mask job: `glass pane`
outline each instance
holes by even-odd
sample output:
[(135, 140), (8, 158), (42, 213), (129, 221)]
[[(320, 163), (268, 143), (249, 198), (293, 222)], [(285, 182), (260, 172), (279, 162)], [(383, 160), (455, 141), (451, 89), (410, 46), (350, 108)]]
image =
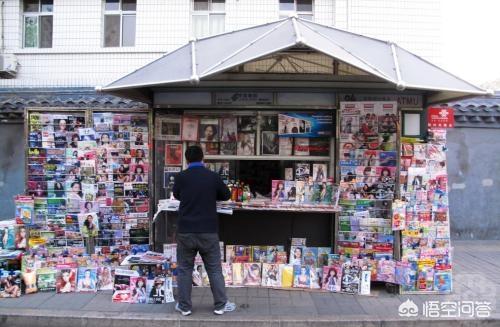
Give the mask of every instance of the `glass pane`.
[(120, 15), (105, 15), (104, 28), (104, 47), (120, 47)]
[(52, 46), (53, 24), (53, 16), (49, 15), (51, 16), (40, 16), (40, 48), (51, 48)]
[(297, 0), (297, 11), (300, 12), (312, 12), (312, 0)]
[(208, 11), (209, 9), (209, 1), (207, 0), (194, 0), (194, 11)]
[(215, 11), (222, 12), (225, 10), (225, 0), (212, 0), (212, 4), (211, 11)]
[(25, 0), (24, 3), (24, 12), (38, 12), (39, 10), (39, 1), (37, 0)]
[(311, 14), (299, 14), (298, 17), (303, 19), (306, 20), (313, 21), (313, 15)]
[(211, 14), (210, 17), (210, 35), (220, 34), (225, 32), (225, 14)]
[(192, 16), (193, 28), (193, 36), (197, 38), (200, 38), (208, 35), (209, 31), (208, 24), (208, 15), (194, 15)]
[(37, 17), (25, 17), (24, 36), (24, 47), (28, 48), (33, 47), (37, 47), (38, 45), (38, 21)]
[(41, 0), (41, 11), (44, 12), (53, 12), (53, 0)]
[(279, 5), (279, 10), (282, 11), (294, 11), (295, 9), (294, 4), (294, 0), (280, 0)]
[(106, 0), (105, 3), (105, 9), (106, 11), (119, 10), (119, 0)]
[(421, 119), (420, 114), (416, 113), (404, 113), (404, 130), (403, 135), (407, 136), (411, 136), (420, 135), (420, 121)]
[(136, 0), (122, 0), (122, 10), (125, 11), (136, 11)]
[(123, 27), (122, 34), (123, 32), (122, 41), (122, 46), (133, 46), (135, 45), (136, 23), (136, 15), (124, 15), (123, 18)]

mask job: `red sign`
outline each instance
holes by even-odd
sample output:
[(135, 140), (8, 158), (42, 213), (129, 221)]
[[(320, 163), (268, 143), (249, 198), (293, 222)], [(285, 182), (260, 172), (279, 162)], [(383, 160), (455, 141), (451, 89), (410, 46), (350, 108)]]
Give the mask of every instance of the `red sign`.
[(454, 109), (447, 107), (429, 107), (428, 110), (428, 127), (447, 128), (454, 128)]

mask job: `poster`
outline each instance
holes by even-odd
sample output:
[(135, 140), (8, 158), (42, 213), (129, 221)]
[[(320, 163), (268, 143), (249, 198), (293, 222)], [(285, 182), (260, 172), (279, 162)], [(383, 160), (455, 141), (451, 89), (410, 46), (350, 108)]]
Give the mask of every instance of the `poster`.
[(279, 136), (286, 137), (284, 136), (293, 137), (311, 138), (320, 137), (327, 137), (332, 135), (333, 122), (331, 113), (325, 113), (318, 112), (314, 113), (289, 113), (279, 114), (278, 119), (278, 124)]

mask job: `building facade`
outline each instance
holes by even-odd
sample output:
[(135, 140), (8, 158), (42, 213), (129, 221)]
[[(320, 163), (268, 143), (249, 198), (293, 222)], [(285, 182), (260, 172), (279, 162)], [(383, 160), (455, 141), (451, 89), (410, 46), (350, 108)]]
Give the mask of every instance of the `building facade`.
[[(8, 128), (0, 128), (0, 139), (18, 149), (23, 149), (23, 111), (25, 107), (84, 107), (133, 109), (146, 106), (138, 102), (97, 94), (94, 90), (95, 86), (104, 85), (186, 43), (192, 38), (198, 38), (240, 29), (277, 20), (292, 14), (326, 25), (373, 37), (392, 41), (435, 63), (440, 63), (441, 25), (441, 1), (436, 0), (151, 0), (4, 0), (0, 2), (1, 31), (0, 104), (0, 124), (10, 124)], [(10, 219), (14, 212), (11, 199), (13, 195), (23, 192), (24, 186), (23, 169), (24, 151), (15, 150), (0, 158), (0, 197), (5, 203), (0, 209), (0, 219)]]

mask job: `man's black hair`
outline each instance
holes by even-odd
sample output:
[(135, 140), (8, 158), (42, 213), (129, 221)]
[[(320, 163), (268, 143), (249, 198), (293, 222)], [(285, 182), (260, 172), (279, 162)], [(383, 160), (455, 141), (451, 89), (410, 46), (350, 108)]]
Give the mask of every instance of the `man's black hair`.
[(185, 157), (188, 163), (199, 162), (201, 162), (203, 159), (203, 152), (200, 146), (196, 145), (194, 145), (188, 147), (185, 152)]

